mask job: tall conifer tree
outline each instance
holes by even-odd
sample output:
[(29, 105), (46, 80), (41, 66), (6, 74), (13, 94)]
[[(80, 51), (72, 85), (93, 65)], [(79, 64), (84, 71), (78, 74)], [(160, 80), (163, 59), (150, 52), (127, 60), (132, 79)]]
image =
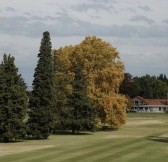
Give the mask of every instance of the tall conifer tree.
[(0, 66), (0, 140), (6, 142), (8, 142), (14, 140), (19, 140), (24, 138), (26, 134), (26, 126), (24, 120), (26, 116), (27, 106), (27, 102), (28, 98), (26, 94), (26, 86), (23, 80), (19, 74), (18, 75), (18, 70), (15, 65), (14, 62), (14, 57), (4, 54), (3, 59), (3, 61)]
[(90, 131), (94, 130), (95, 126), (96, 118), (96, 112), (92, 102), (92, 104), (91, 105), (91, 101), (88, 95), (87, 94), (87, 85), (86, 80), (81, 68), (80, 69), (79, 64), (74, 70), (75, 77), (73, 81), (72, 80), (72, 85), (73, 89), (71, 94), (68, 97), (67, 112), (67, 116), (65, 119), (65, 123), (67, 124), (67, 128), (71, 129), (73, 134), (77, 131)]
[(33, 83), (33, 87), (32, 94), (30, 100), (30, 111), (28, 123), (29, 132), (28, 133), (32, 135), (32, 137), (38, 139), (42, 138), (46, 139), (51, 133), (53, 129), (54, 125), (53, 103), (53, 66), (52, 61), (51, 48), (50, 33), (47, 31), (43, 33), (43, 37), (41, 41), (41, 44), (39, 52), (38, 57), (39, 58), (37, 66), (35, 70)]

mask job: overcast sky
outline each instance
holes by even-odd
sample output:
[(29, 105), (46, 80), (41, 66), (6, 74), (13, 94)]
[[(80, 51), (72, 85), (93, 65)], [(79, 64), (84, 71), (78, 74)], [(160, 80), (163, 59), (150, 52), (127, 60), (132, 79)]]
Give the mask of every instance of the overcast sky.
[(42, 37), (42, 33), (47, 30), (50, 32), (53, 49), (57, 49), (62, 46), (79, 43), (83, 40), (85, 36), (92, 35), (96, 35), (109, 42), (120, 52), (120, 56), (125, 66), (125, 72), (128, 72), (134, 76), (141, 76), (147, 74), (154, 75), (158, 75), (161, 73), (168, 75), (168, 0), (0, 0), (0, 60), (2, 60), (2, 55), (5, 53), (15, 56), (17, 65), (20, 72), (28, 85), (31, 85), (33, 78), (34, 69), (37, 63), (37, 55), (39, 51), (40, 43)]

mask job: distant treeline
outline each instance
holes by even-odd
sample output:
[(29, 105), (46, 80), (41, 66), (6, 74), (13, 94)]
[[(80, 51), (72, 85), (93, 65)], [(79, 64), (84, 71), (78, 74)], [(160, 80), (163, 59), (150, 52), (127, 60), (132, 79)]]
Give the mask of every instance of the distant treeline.
[(120, 93), (127, 95), (132, 98), (132, 97), (139, 96), (146, 98), (152, 99), (156, 99), (158, 98), (163, 99), (167, 97), (168, 87), (168, 79), (165, 74), (161, 74), (158, 76), (153, 76), (147, 75), (139, 77), (134, 77), (130, 74), (129, 73), (125, 73), (125, 78), (122, 83), (120, 87)]

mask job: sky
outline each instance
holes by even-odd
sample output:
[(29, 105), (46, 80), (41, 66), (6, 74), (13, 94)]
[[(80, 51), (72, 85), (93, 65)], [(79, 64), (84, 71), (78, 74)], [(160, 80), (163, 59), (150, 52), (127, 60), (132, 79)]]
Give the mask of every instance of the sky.
[(135, 76), (140, 76), (148, 74), (157, 76), (162, 73), (168, 75), (168, 6), (168, 0), (89, 0), (0, 0), (0, 62), (4, 53), (9, 54), (15, 57), (17, 66), (24, 79), (28, 86), (31, 86), (33, 78), (34, 70), (37, 64), (39, 49), (42, 36), (42, 33), (47, 30), (51, 35), (52, 48), (57, 49), (66, 45), (74, 45), (79, 43), (87, 36), (95, 35), (108, 42), (119, 51), (121, 60), (122, 60), (125, 66), (125, 71)]

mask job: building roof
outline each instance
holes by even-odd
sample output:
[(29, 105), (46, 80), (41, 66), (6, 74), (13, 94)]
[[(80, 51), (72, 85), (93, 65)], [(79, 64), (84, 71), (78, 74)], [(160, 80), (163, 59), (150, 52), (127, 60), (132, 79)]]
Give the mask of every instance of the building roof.
[(168, 99), (144, 99), (144, 98), (140, 96), (138, 96), (134, 98), (137, 98), (143, 101), (148, 105), (167, 105), (168, 103)]
[(167, 103), (167, 99), (144, 99), (144, 100), (147, 104), (148, 105), (166, 105)]
[(144, 98), (140, 96), (136, 96), (135, 98), (137, 98), (141, 100), (144, 100)]

